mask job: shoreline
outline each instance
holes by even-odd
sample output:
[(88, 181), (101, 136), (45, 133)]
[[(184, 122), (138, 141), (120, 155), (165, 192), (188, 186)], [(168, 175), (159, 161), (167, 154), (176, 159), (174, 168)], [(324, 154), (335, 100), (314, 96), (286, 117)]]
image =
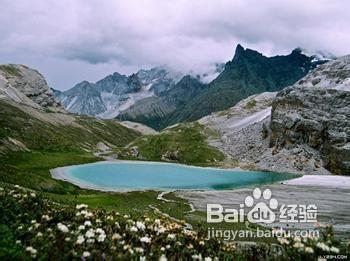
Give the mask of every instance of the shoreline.
[[(101, 191), (108, 192), (120, 192), (143, 191), (169, 191), (165, 188), (139, 188), (141, 189), (133, 188), (126, 188), (104, 187), (92, 184), (76, 179), (67, 176), (67, 169), (75, 166), (79, 166), (95, 164), (113, 164), (120, 163), (147, 164), (179, 165), (185, 167), (197, 168), (206, 169), (220, 169), (213, 167), (207, 167), (195, 166), (177, 163), (166, 162), (144, 161), (122, 160), (117, 160), (113, 161), (102, 161), (90, 163), (60, 167), (50, 170), (50, 174), (53, 179), (65, 181), (73, 184), (83, 189), (88, 189)], [(282, 181), (278, 181), (270, 184), (276, 184), (294, 186), (307, 186), (335, 188), (350, 189), (350, 177), (345, 176), (327, 175), (298, 175), (294, 178)], [(219, 190), (201, 189), (176, 189), (179, 191), (223, 191), (230, 191), (242, 188), (241, 186), (236, 188)], [(240, 168), (236, 167), (231, 169), (222, 169), (220, 170), (230, 171), (234, 170), (241, 171), (247, 171), (254, 172), (254, 170), (244, 170)]]

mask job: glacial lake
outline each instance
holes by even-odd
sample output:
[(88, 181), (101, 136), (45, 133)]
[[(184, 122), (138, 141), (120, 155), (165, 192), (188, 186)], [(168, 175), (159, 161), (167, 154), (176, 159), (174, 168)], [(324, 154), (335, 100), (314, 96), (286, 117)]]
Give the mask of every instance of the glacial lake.
[(65, 180), (84, 188), (104, 190), (145, 190), (149, 189), (162, 190), (180, 189), (203, 190), (218, 190), (272, 183), (298, 177), (298, 175), (256, 171), (250, 171), (231, 169), (205, 168), (169, 163), (133, 161), (119, 161), (117, 162), (100, 162), (80, 165), (70, 166), (53, 170), (52, 174), (54, 178)]
[(162, 190), (181, 189), (204, 190), (217, 190), (228, 189), (246, 186), (272, 183), (298, 177), (298, 175), (256, 171), (249, 171), (229, 169), (207, 168), (197, 167), (178, 164), (153, 162), (127, 161), (120, 161), (116, 162), (100, 162), (96, 163), (72, 166), (62, 168), (58, 171), (52, 171), (55, 178), (62, 179), (75, 184), (81, 187), (94, 189), (107, 190), (145, 190), (149, 189)]

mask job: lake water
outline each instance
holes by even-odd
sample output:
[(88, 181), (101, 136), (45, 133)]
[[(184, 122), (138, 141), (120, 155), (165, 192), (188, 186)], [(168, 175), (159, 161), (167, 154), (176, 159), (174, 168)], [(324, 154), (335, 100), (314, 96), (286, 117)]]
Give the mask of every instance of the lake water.
[(64, 179), (81, 186), (97, 189), (110, 190), (116, 190), (123, 189), (130, 190), (153, 189), (184, 189), (207, 190), (214, 190), (227, 189), (245, 186), (271, 183), (297, 177), (296, 175), (253, 171), (231, 170), (224, 169), (195, 167), (177, 164), (166, 163), (121, 161), (122, 162), (103, 162), (66, 167), (64, 171)]

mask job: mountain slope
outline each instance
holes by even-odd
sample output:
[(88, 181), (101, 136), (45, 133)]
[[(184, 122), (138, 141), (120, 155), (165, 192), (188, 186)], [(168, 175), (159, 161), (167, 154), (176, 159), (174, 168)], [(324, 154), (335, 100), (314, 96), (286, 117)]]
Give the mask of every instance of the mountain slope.
[(324, 167), (335, 174), (350, 175), (350, 55), (348, 55), (322, 65), (292, 86), (280, 92), (273, 104), (271, 123), (271, 128), (272, 132), (270, 145), (275, 147), (277, 151), (284, 149), (292, 149), (300, 146), (310, 148), (318, 152), (322, 159)]
[(19, 103), (25, 104), (36, 108), (43, 107), (59, 108), (60, 106), (54, 97), (53, 90), (49, 89), (45, 79), (39, 72), (35, 70), (23, 65), (13, 64), (7, 64), (5, 65), (0, 65), (0, 98), (9, 99), (13, 100)]
[(114, 120), (102, 120), (91, 117), (83, 116), (75, 116), (66, 112), (56, 101), (43, 76), (36, 71), (25, 66), (19, 65), (5, 65), (0, 67), (0, 74), (1, 78), (0, 87), (0, 155), (8, 151), (19, 150), (25, 151), (30, 150), (53, 151), (91, 151), (96, 149), (98, 144), (101, 143), (111, 147), (124, 146), (140, 135), (139, 133), (123, 126)]
[(127, 76), (116, 73), (111, 74), (95, 83), (84, 81), (76, 85), (71, 89), (64, 92), (55, 92), (56, 96), (61, 102), (64, 107), (70, 112), (82, 115), (91, 115), (109, 119), (116, 117), (123, 110), (127, 109), (136, 102), (145, 98), (161, 94), (171, 88), (177, 80), (177, 75), (171, 73), (163, 68), (158, 67), (147, 70), (141, 70), (134, 74)]
[(140, 101), (121, 113), (118, 118), (122, 120), (128, 120), (136, 122), (140, 122), (158, 130), (170, 125), (174, 122), (177, 122), (178, 112), (182, 110), (190, 100), (197, 96), (205, 87), (199, 80), (188, 75), (182, 78), (176, 85), (166, 92), (163, 93), (161, 97), (157, 96), (147, 98)]
[(210, 139), (209, 143), (227, 154), (243, 168), (282, 172), (306, 174), (335, 174), (350, 175), (350, 169), (350, 125), (350, 56), (345, 56), (321, 65), (293, 85), (284, 89), (277, 94), (268, 92), (251, 96), (241, 101), (233, 107), (227, 110), (214, 113), (199, 120), (199, 123), (219, 133), (217, 139)]
[[(277, 91), (294, 83), (305, 75), (312, 69), (324, 62), (320, 57), (308, 56), (304, 55), (300, 49), (295, 49), (290, 55), (282, 56), (266, 57), (256, 51), (244, 48), (238, 44), (234, 57), (231, 62), (226, 63), (224, 70), (211, 82), (207, 85), (201, 87), (199, 91), (191, 94), (189, 99), (180, 106), (165, 97), (173, 95), (171, 91), (165, 92), (162, 98), (154, 97), (142, 100), (121, 113), (118, 117), (122, 119), (126, 119), (147, 124), (152, 127), (158, 129), (180, 122), (196, 120), (213, 112), (229, 108), (234, 105), (239, 101), (253, 94), (261, 93), (267, 91)], [(190, 92), (194, 87), (189, 87), (188, 91)], [(186, 91), (182, 93), (186, 96)]]
[(236, 49), (234, 58), (230, 62), (226, 63), (224, 71), (215, 79), (213, 80), (203, 92), (186, 106), (178, 119), (180, 121), (196, 120), (213, 112), (226, 109), (234, 105), (239, 101), (251, 95), (268, 91), (277, 91), (296, 82), (319, 64), (323, 63), (323, 61), (318, 61), (301, 53), (301, 49), (296, 49), (290, 54), (286, 56), (281, 56), (267, 57), (253, 50), (245, 49), (239, 44)]

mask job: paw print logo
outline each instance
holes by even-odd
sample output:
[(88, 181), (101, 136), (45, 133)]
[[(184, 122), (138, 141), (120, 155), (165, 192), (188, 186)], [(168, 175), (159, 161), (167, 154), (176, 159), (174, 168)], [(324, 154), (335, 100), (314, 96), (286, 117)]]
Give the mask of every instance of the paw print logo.
[[(252, 223), (264, 223), (268, 224), (274, 222), (275, 220), (275, 213), (271, 210), (277, 209), (278, 205), (278, 201), (276, 199), (272, 198), (271, 199), (272, 194), (270, 189), (267, 189), (262, 192), (259, 188), (255, 188), (253, 192), (253, 197), (248, 195), (245, 199), (245, 206), (248, 207), (253, 207), (248, 213), (247, 216), (248, 221)], [(259, 201), (261, 202), (256, 203), (254, 207), (253, 208), (254, 203), (257, 200), (266, 200), (268, 201), (268, 205), (264, 202)]]

